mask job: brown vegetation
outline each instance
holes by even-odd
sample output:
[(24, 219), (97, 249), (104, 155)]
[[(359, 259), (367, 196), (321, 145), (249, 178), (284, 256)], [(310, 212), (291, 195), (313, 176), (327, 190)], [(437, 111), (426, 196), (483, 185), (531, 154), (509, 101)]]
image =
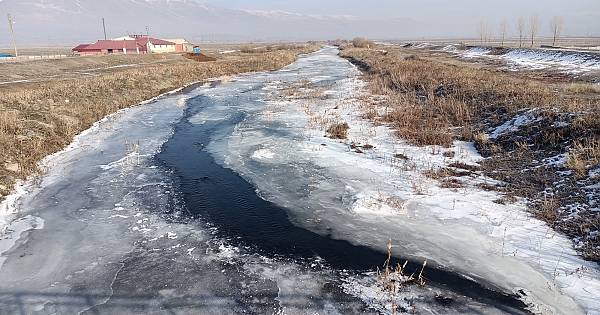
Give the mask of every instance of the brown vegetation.
[(88, 128), (96, 121), (120, 109), (132, 106), (163, 93), (192, 83), (210, 78), (246, 72), (271, 70), (279, 68), (293, 62), (298, 54), (313, 51), (315, 47), (299, 48), (247, 55), (242, 58), (233, 58), (207, 63), (184, 62), (172, 64), (153, 64), (75, 80), (69, 79), (24, 85), (14, 86), (0, 94), (0, 173), (0, 198), (10, 192), (16, 179), (23, 179), (37, 170), (37, 164), (42, 158), (59, 150), (71, 142), (75, 135)]
[(372, 50), (356, 49), (345, 49), (342, 54), (366, 70), (371, 91), (376, 94), (385, 95), (389, 98), (390, 110), (383, 119), (394, 124), (401, 136), (415, 144), (422, 145), (440, 145), (449, 146), (455, 137), (473, 139), (473, 132), (481, 128), (483, 124), (494, 126), (506, 120), (506, 118), (528, 108), (559, 108), (569, 111), (592, 107), (592, 101), (562, 95), (542, 83), (496, 72), (455, 66), (424, 59), (407, 56), (399, 52), (392, 52), (385, 54)]
[(327, 130), (328, 136), (333, 139), (346, 139), (347, 137), (347, 133), (349, 129), (349, 125), (348, 124), (344, 122), (345, 123), (336, 123), (330, 126)]
[[(241, 47), (239, 51), (246, 54), (251, 53), (261, 53), (277, 51), (284, 50), (291, 50), (302, 49), (306, 46), (303, 44), (277, 44), (271, 45), (273, 44), (263, 45), (249, 44)], [(312, 46), (316, 46), (318, 45), (313, 43)]]
[(595, 139), (590, 139), (576, 140), (567, 156), (566, 165), (573, 170), (578, 177), (581, 178), (586, 176), (589, 168), (600, 164), (600, 138)]
[(388, 298), (393, 315), (399, 312), (406, 313), (410, 311), (414, 311), (414, 306), (410, 309), (398, 305), (399, 295), (403, 290), (408, 290), (408, 287), (415, 285), (424, 286), (426, 285), (426, 281), (424, 273), (427, 265), (427, 260), (424, 260), (422, 265), (411, 273), (408, 272), (408, 262), (407, 260), (402, 264), (398, 262), (394, 267), (392, 260), (392, 244), (390, 239), (387, 244), (387, 258), (383, 266), (383, 270), (378, 269), (377, 274), (378, 285), (379, 285), (382, 291)]
[(199, 62), (209, 62), (218, 60), (216, 58), (207, 56), (201, 53), (186, 53), (185, 56), (186, 58)]
[[(427, 171), (426, 175), (440, 180), (443, 187), (458, 188), (461, 184), (457, 178), (478, 171), (505, 184), (499, 189), (507, 195), (497, 202), (513, 201), (515, 196), (528, 198), (532, 213), (558, 230), (579, 241), (578, 248), (586, 259), (600, 260), (600, 239), (591, 232), (600, 228), (600, 215), (592, 210), (593, 201), (584, 187), (593, 183), (588, 174), (590, 170), (600, 167), (600, 97), (597, 88), (587, 84), (555, 83), (551, 84), (528, 76), (502, 72), (492, 68), (482, 68), (459, 61), (438, 60), (426, 54), (415, 56), (421, 52), (414, 50), (408, 51), (386, 47), (386, 53), (370, 49), (346, 48), (340, 53), (363, 70), (371, 92), (384, 97), (387, 101), (376, 106), (385, 106), (385, 110), (365, 109), (365, 117), (388, 123), (396, 129), (398, 136), (415, 145), (429, 145), (450, 146), (457, 139), (473, 141), (481, 154), (489, 158), (482, 162), (481, 169), (473, 169), (466, 165), (453, 165), (449, 168)], [(492, 139), (488, 135), (489, 130), (527, 112), (535, 117), (535, 121)], [(566, 165), (543, 162), (561, 154), (567, 154)], [(545, 198), (548, 192), (552, 193), (552, 199)], [(486, 184), (486, 190), (493, 187)], [(581, 205), (574, 208), (572, 204)]]
[(352, 40), (352, 45), (356, 48), (371, 48), (375, 46), (375, 44), (371, 41), (365, 38), (357, 37)]

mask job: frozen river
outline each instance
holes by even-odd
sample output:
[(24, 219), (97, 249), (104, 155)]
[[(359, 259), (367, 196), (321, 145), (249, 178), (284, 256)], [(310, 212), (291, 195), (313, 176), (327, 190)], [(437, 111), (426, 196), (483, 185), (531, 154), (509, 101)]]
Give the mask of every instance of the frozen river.
[[(436, 159), (397, 141), (384, 126), (372, 126), (360, 119), (356, 101), (362, 86), (356, 68), (338, 56), (335, 48), (324, 48), (279, 71), (250, 74), (186, 89), (110, 116), (76, 138), (70, 147), (44, 160), (45, 175), (26, 184), (3, 205), (0, 224), (0, 314), (36, 314), (73, 313), (94, 314), (253, 313), (308, 314), (389, 313), (391, 302), (418, 313), (523, 313), (548, 310), (557, 313), (595, 313), (596, 306), (577, 290), (585, 285), (592, 299), (598, 288), (597, 270), (565, 250), (557, 261), (552, 246), (571, 246), (559, 236), (539, 246), (536, 265), (518, 252), (529, 245), (509, 240), (521, 233), (535, 234), (546, 229), (537, 222), (529, 223), (526, 231), (505, 232), (499, 242), (497, 230), (505, 224), (470, 218), (471, 203), (485, 206), (494, 197), (475, 190), (455, 193), (439, 190), (415, 193), (415, 170), (435, 165)], [(379, 289), (374, 271), (383, 265), (387, 240), (391, 239), (398, 259), (409, 259), (408, 271), (417, 271), (426, 259), (426, 286), (407, 286), (398, 295), (388, 296)], [(562, 278), (548, 275), (549, 263), (558, 271), (585, 264), (581, 284), (566, 286)], [(351, 131), (347, 142), (325, 137), (324, 127), (343, 118), (350, 124)], [(392, 155), (399, 150), (416, 161), (411, 168), (391, 167)], [(474, 162), (469, 144), (457, 143), (456, 149), (466, 162)], [(494, 217), (505, 211), (516, 221), (521, 213), (515, 208), (495, 209)], [(440, 208), (440, 199), (466, 211), (454, 213)], [(374, 144), (372, 151), (357, 153), (356, 145)], [(298, 91), (312, 97), (297, 97)]]

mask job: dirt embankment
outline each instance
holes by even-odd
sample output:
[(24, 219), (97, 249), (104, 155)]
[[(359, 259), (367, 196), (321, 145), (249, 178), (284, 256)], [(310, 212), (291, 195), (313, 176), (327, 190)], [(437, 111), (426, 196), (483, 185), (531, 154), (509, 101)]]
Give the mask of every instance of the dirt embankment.
[[(267, 52), (238, 54), (210, 62), (197, 62), (182, 58), (174, 61), (142, 64), (135, 67), (113, 67), (108, 71), (99, 72), (92, 76), (72, 78), (68, 75), (60, 74), (70, 72), (62, 68), (53, 69), (58, 73), (56, 79), (41, 82), (16, 84), (4, 87), (0, 96), (0, 199), (10, 193), (16, 180), (23, 179), (37, 171), (37, 164), (44, 157), (60, 150), (70, 143), (75, 135), (88, 128), (95, 122), (120, 109), (132, 106), (163, 93), (196, 82), (215, 77), (238, 74), (245, 72), (275, 70), (293, 62), (298, 55), (316, 50), (318, 46), (294, 46), (287, 49), (281, 49)], [(93, 59), (101, 61), (101, 56)], [(31, 67), (37, 63), (30, 63)], [(114, 57), (104, 56), (109, 59)], [(28, 65), (16, 65), (22, 67)]]
[[(431, 145), (448, 146), (456, 139), (474, 141), (478, 149), (486, 159), (476, 171), (498, 180), (500, 184), (483, 187), (503, 192), (505, 197), (496, 202), (514, 202), (516, 197), (525, 197), (533, 215), (545, 221), (556, 230), (566, 234), (572, 238), (575, 246), (585, 258), (600, 262), (600, 187), (600, 91), (592, 86), (551, 83), (491, 69), (477, 68), (466, 64), (439, 62), (429, 56), (422, 58), (414, 50), (390, 49), (348, 49), (342, 50), (341, 55), (357, 65), (363, 70), (371, 92), (383, 100), (385, 111), (372, 109), (365, 113), (365, 117), (391, 125), (397, 130), (398, 136), (416, 145)], [(454, 170), (432, 170), (431, 174), (443, 182), (461, 174), (459, 165)]]
[(208, 56), (201, 53), (188, 53), (184, 55), (184, 56), (189, 59), (192, 60), (199, 62), (207, 62), (216, 61), (217, 59), (213, 57)]

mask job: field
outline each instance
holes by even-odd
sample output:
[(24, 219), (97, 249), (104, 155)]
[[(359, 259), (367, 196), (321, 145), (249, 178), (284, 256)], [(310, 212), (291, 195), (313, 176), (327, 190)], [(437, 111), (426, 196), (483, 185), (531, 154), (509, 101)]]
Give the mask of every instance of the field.
[[(119, 55), (97, 56), (71, 56), (67, 58), (10, 62), (1, 62), (0, 73), (0, 90), (9, 90), (16, 84), (83, 78), (108, 73), (113, 73), (132, 68), (141, 68), (157, 64), (172, 65), (176, 64), (193, 63), (185, 58), (180, 54), (147, 54), (143, 55)], [(208, 55), (215, 56), (219, 59), (230, 60), (242, 57), (240, 50), (246, 49), (246, 54), (253, 53), (268, 52), (264, 47), (271, 47), (275, 49), (277, 45), (249, 44), (210, 44), (202, 47), (202, 52)], [(70, 49), (65, 52), (66, 48), (30, 48), (20, 52), (20, 54), (45, 55), (57, 53), (70, 55)], [(10, 50), (0, 50), (0, 52), (10, 53)]]
[[(498, 35), (483, 40), (471, 38), (457, 39), (411, 39), (401, 42), (421, 43), (425, 42), (442, 45), (449, 44), (482, 45), (499, 47), (501, 46), (514, 48), (519, 47), (519, 39), (514, 37), (507, 37), (504, 42), (504, 44)], [(600, 45), (600, 37), (562, 37), (557, 41), (556, 45), (562, 47), (570, 47), (584, 49), (592, 49), (597, 50)], [(552, 45), (553, 39), (549, 37), (536, 37), (534, 43), (535, 47), (539, 47), (541, 45)], [(529, 47), (531, 43), (529, 38), (529, 41), (526, 35), (521, 44), (524, 48)], [(390, 42), (401, 43), (398, 41), (392, 41)]]
[(23, 179), (37, 171), (37, 164), (42, 158), (59, 150), (71, 142), (74, 136), (108, 114), (151, 98), (160, 94), (198, 81), (245, 72), (277, 69), (294, 61), (297, 55), (314, 50), (314, 46), (300, 45), (279, 45), (271, 48), (246, 52), (237, 51), (220, 55), (217, 48), (210, 49), (218, 59), (214, 62), (198, 63), (177, 54), (153, 55), (124, 55), (77, 57), (54, 60), (45, 60), (2, 64), (0, 71), (0, 147), (4, 148), (0, 154), (0, 196), (4, 196), (11, 191), (16, 180)]
[(126, 55), (92, 56), (72, 57), (60, 59), (41, 60), (17, 62), (4, 62), (0, 68), (0, 89), (7, 90), (12, 89), (14, 84), (18, 84), (81, 78), (91, 77), (107, 73), (122, 71), (127, 68), (135, 68), (147, 66), (155, 64), (175, 64), (187, 61), (180, 54), (168, 54), (158, 55), (148, 54), (146, 55)]

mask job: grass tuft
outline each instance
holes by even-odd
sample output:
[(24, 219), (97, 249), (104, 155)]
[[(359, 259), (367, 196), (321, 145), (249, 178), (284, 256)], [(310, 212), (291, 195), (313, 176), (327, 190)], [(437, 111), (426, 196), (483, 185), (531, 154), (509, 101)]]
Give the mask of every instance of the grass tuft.
[(328, 137), (332, 138), (333, 139), (346, 139), (349, 128), (350, 128), (348, 124), (344, 122), (345, 123), (337, 123), (333, 124), (327, 129)]

